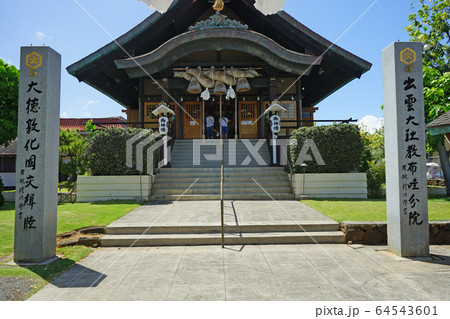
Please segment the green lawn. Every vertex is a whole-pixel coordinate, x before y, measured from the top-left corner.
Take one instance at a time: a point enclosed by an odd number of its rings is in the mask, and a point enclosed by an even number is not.
[[[108,201],[106,202],[84,203],[77,203],[73,204],[69,203],[58,205],[58,217],[57,234],[84,227],[97,225],[101,225],[105,226],[141,205],[135,201]],[[7,255],[13,252],[14,222],[14,203],[6,202],[4,206],[0,208],[0,257]]]
[[[339,222],[346,221],[386,221],[386,201],[382,200],[360,199],[362,200],[344,199],[313,199],[309,200],[304,200],[301,202]],[[450,198],[431,198],[428,200],[429,210],[429,220],[433,221],[450,220]]]

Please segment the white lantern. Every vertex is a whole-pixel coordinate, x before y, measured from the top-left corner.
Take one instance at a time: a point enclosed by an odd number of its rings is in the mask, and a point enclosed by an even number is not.
[[[274,134],[278,134],[280,132],[281,128],[281,119],[279,115],[273,115],[270,117],[271,125],[271,129]]]
[[[169,134],[168,133],[169,119],[165,116],[161,116],[159,119],[159,130],[160,134],[165,135]]]

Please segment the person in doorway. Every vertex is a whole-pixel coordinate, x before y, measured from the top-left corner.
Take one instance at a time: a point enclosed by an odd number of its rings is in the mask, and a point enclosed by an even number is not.
[[[228,125],[229,121],[227,117],[224,115],[223,117],[222,115],[221,123],[223,139],[228,139]]]
[[[209,113],[206,119],[206,138],[209,139],[213,139],[214,137],[214,118],[211,113]]]

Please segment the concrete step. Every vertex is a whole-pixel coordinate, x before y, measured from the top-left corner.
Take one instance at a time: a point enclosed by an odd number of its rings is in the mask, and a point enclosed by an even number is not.
[[[239,145],[234,146],[230,146],[224,145],[223,150],[228,153],[231,152],[245,152],[249,153],[251,151],[245,145],[237,146]],[[217,152],[220,152],[220,145],[219,147],[213,146],[208,146],[201,146],[200,149],[201,152],[211,153],[213,154]],[[172,153],[177,152],[181,150],[188,151],[192,153],[194,147],[192,146],[179,146],[175,145],[172,150]],[[269,152],[269,148],[264,145],[257,150],[260,152]],[[196,149],[198,148],[196,147],[194,148]]]
[[[310,221],[312,222],[290,223],[268,224],[257,224],[229,225],[225,225],[224,230],[227,233],[252,233],[275,232],[310,232],[319,231],[323,232],[328,231],[339,231],[340,227],[337,222],[319,221]],[[172,226],[152,226],[151,224],[145,225],[139,226],[124,226],[120,225],[116,226],[112,225],[106,227],[106,235],[116,235],[167,234],[187,234],[210,233],[221,233],[221,227],[219,224],[203,225],[191,225],[191,224]]]
[[[187,190],[187,188],[171,189],[163,189],[157,188],[152,190],[152,195],[178,195],[183,194],[187,195],[200,194],[220,194],[220,186],[216,188],[196,188],[192,187]],[[254,184],[253,187],[243,188],[238,188],[224,187],[224,193],[226,194],[230,193],[235,194],[245,194],[249,195],[258,194],[264,192],[261,188]],[[266,187],[263,189],[270,194],[275,193],[279,194],[284,193],[288,194],[292,193],[292,189],[288,187],[276,187],[274,188],[270,187]]]
[[[175,182],[159,183],[154,185],[153,190],[176,189],[186,189],[192,185],[192,188],[199,188],[220,189],[220,180],[214,183],[210,183],[198,182],[193,185],[192,184],[193,182],[189,183],[189,182],[184,183],[180,181],[181,182]],[[257,185],[254,181],[250,182],[224,182],[224,189],[239,188],[251,188]],[[266,188],[290,188],[291,186],[287,180],[282,182],[263,182],[259,183],[262,187]]]
[[[171,166],[175,168],[196,168],[200,167],[205,168],[216,168],[221,166],[220,162],[201,163],[201,165],[194,165],[191,163],[180,163],[174,162],[176,163],[171,163]],[[258,165],[258,164],[254,162],[244,166],[246,167],[250,167],[259,168],[266,167],[266,165]],[[225,163],[224,167],[236,167],[236,165],[230,165],[232,164]],[[239,165],[244,163],[240,162]]]
[[[263,171],[264,172],[284,172],[284,167],[265,167],[264,169],[260,168],[250,167],[228,167],[223,170],[226,172],[247,172],[245,171],[255,172],[253,171],[259,172]],[[200,167],[202,168],[163,168],[161,169],[161,173],[165,173],[192,172],[197,172],[200,170],[206,172],[215,172],[220,173],[220,167],[218,168],[204,168]]]
[[[212,141],[220,143],[220,139],[207,140],[199,139],[188,139],[184,140],[182,139],[178,139],[176,140],[175,141],[175,145],[188,144],[192,144],[195,142],[201,142],[206,141],[210,142]],[[235,143],[236,140],[234,139],[224,139],[221,141],[225,144],[230,143]],[[254,144],[258,142],[260,140],[258,139],[246,139]],[[243,143],[243,141],[242,139],[238,139],[237,142],[239,143]]]
[[[324,232],[275,232],[253,233],[225,233],[225,245],[231,245],[264,244],[298,244],[321,243],[344,243],[344,234],[340,231],[328,231]],[[215,233],[209,234],[163,234],[141,235],[106,235],[101,240],[102,246],[109,247],[128,247],[132,245],[137,247],[148,246],[184,246],[207,245],[221,245],[221,234]]]
[[[261,192],[256,194],[252,194],[240,193],[239,194],[227,193],[224,194],[224,199],[227,200],[273,200],[271,199],[280,200],[291,200],[295,199],[294,193],[275,193],[268,195],[261,190]],[[150,200],[153,201],[185,201],[208,200],[220,200],[220,194],[202,194],[192,195],[188,194],[186,195],[151,195]]]
[[[269,172],[259,171],[245,171],[241,172],[237,171],[228,171],[223,173],[225,178],[240,177],[252,177],[256,179],[258,177],[271,177],[275,178],[282,177],[287,177],[286,173],[280,173],[268,171]],[[165,172],[161,171],[157,176],[157,178],[161,178],[176,177],[176,178],[191,177],[199,178],[204,177],[220,177],[220,172],[208,171],[205,172],[201,171],[196,172],[194,171],[189,171],[181,172],[183,171],[173,173],[169,172]]]
[[[174,184],[181,183],[190,185],[195,182],[199,184],[205,183],[210,184],[215,184],[220,183],[220,177],[187,177],[183,178],[173,177],[164,178],[158,177],[155,179],[155,183],[153,187],[157,187],[160,184]],[[282,176],[275,178],[270,176],[266,177],[253,177],[259,183],[269,183],[273,182],[275,183],[286,182],[290,182],[286,176]],[[234,177],[225,179],[225,184],[232,183],[247,183],[256,184],[251,177]]]
[[[194,160],[194,156],[192,154],[192,150],[190,153],[189,151],[183,152],[179,151],[181,152],[173,153],[171,155],[171,161],[177,161],[188,160],[192,161]],[[244,160],[248,155],[252,160],[255,160],[253,155],[248,152],[237,152],[235,153],[231,153],[232,158],[236,158],[236,162],[239,158]],[[205,156],[205,155],[218,156],[222,161],[222,155],[220,154],[216,155],[215,153],[202,153],[199,155],[199,159],[203,161],[203,160],[207,160]],[[270,153],[268,152],[260,152],[259,155],[260,156],[265,160],[266,159],[270,159]],[[228,160],[230,156],[231,155],[227,152],[228,153],[224,153],[224,160]],[[211,161],[213,160],[208,160]]]

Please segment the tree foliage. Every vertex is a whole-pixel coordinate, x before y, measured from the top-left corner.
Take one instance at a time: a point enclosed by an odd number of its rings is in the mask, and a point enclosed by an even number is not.
[[[19,73],[15,66],[7,64],[2,60],[0,58],[0,145],[6,146],[17,137],[18,101]]]
[[[85,149],[87,141],[80,135],[80,130],[68,130],[60,130],[60,143],[59,148],[60,156],[62,156],[60,159],[59,172],[69,176],[73,182],[75,181],[78,174],[84,174],[85,171],[83,163],[83,153]],[[61,158],[63,157],[66,159]]]
[[[418,0],[419,9],[408,16],[411,25],[405,28],[413,41],[422,41],[425,45],[425,51],[423,57],[424,87],[425,113],[425,117],[427,124],[441,115],[450,110],[450,0]],[[447,187],[447,194],[450,195],[450,175],[449,154],[443,145],[444,136],[430,136],[427,131],[428,136],[427,141],[427,149],[429,153],[439,151]],[[412,6],[413,12],[415,9],[415,1],[413,1]]]
[[[367,185],[370,197],[381,197],[382,186],[386,183],[385,170],[384,126],[373,133],[371,133],[361,130],[361,134],[364,144],[365,156],[364,160],[367,168]]]
[[[421,41],[427,46],[423,56],[424,86],[425,112],[425,119],[427,124],[441,115],[450,110],[450,4],[450,0],[418,0],[417,2],[419,9],[415,11],[415,5],[416,1],[412,1],[412,9],[414,12],[409,15],[409,20],[412,24],[405,28],[408,31],[412,41]],[[436,151],[436,145],[442,141],[442,137],[436,138],[429,136],[427,146],[429,152]]]
[[[441,74],[450,71],[450,42],[450,25],[449,21],[450,15],[450,0],[418,0],[419,9],[415,11],[415,1],[412,2],[412,9],[414,12],[409,15],[409,20],[412,24],[405,29],[408,31],[412,41],[420,41],[429,46],[428,49],[424,54],[423,61],[425,66],[439,70]]]

